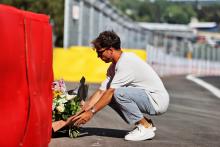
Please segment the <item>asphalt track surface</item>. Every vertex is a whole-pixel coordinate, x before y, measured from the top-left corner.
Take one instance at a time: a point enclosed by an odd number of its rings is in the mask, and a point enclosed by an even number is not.
[[[198,77],[201,79],[209,83],[210,84],[211,84],[219,89],[220,89],[220,76],[206,76],[204,77]]]
[[[57,138],[52,138],[49,147],[120,147],[194,147],[220,147],[220,100],[207,90],[200,86],[186,79],[185,76],[176,76],[172,77],[165,77],[162,79],[170,95],[170,105],[167,112],[163,115],[150,117],[157,127],[156,136],[151,140],[141,141],[137,142],[127,141],[124,140],[124,135],[134,127],[127,124],[108,106],[94,116],[92,120],[82,127],[81,131],[82,135],[80,137],[73,139],[66,137],[66,133],[57,134]],[[219,85],[220,77],[202,77],[207,82],[212,81],[215,85]],[[96,84],[90,85],[89,90],[90,95],[99,85]],[[70,82],[67,87],[73,86]]]

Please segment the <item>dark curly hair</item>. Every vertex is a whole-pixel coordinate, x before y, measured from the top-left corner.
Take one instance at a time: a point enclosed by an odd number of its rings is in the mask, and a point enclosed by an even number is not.
[[[120,50],[121,48],[121,44],[120,37],[113,31],[105,31],[101,33],[100,33],[98,37],[94,40],[90,43],[92,43],[95,50],[101,50],[103,48],[110,48],[112,47],[116,49],[116,50]]]

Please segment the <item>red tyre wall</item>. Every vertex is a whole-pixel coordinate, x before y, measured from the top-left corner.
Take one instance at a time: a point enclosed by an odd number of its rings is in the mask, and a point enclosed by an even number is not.
[[[0,5],[0,79],[1,77],[0,84],[1,89],[0,98],[0,124],[1,128],[0,139],[0,147],[14,147],[18,146],[33,147],[42,147],[47,146],[50,140],[51,130],[51,111],[52,97],[51,84],[53,80],[52,59],[52,30],[50,25],[48,16],[24,11],[11,7],[3,5]]]

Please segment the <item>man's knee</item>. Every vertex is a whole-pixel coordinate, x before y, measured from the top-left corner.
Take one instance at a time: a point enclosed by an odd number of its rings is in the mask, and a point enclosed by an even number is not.
[[[129,101],[129,98],[126,93],[126,88],[117,88],[116,90],[115,88],[114,95],[115,101],[120,103],[121,102]]]

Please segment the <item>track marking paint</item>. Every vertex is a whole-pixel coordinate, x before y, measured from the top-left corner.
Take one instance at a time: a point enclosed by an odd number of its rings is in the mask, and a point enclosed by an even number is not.
[[[205,88],[215,95],[216,97],[220,98],[220,89],[219,89],[216,87],[212,85],[207,82],[205,82],[205,81],[198,78],[197,77],[196,75],[187,75],[186,78],[187,79],[192,81]]]

